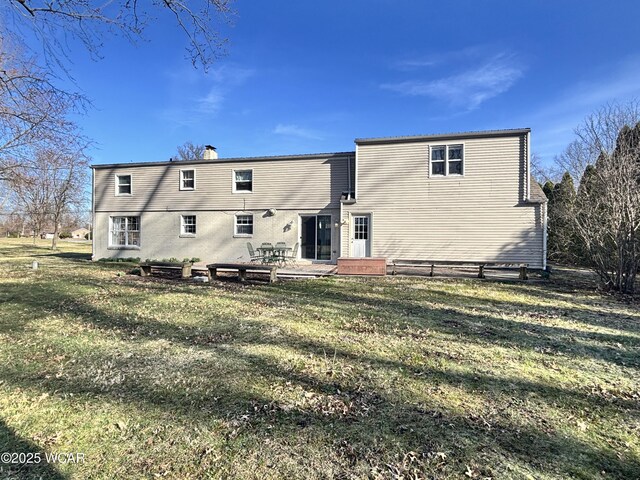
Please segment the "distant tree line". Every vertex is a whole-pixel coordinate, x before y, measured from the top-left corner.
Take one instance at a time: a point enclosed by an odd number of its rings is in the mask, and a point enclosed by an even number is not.
[[[547,180],[542,187],[548,199],[548,258],[553,261],[584,266],[592,269],[598,274],[603,288],[623,293],[633,293],[638,272],[640,268],[640,110],[636,101],[625,105],[610,105],[589,116],[576,131],[577,138],[556,160],[556,164],[566,170],[558,183]]]

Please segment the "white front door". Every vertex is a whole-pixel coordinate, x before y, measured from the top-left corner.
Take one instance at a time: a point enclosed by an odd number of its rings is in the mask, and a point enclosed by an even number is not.
[[[358,216],[353,216],[352,247],[352,256],[356,258],[370,257],[370,215],[360,215]]]

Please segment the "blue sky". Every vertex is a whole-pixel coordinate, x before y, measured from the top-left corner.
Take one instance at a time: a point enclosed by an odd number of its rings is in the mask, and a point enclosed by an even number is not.
[[[637,38],[640,1],[456,1],[442,2],[383,0],[334,2],[286,1],[252,2],[237,0],[233,26],[223,28],[229,39],[228,54],[206,74],[193,68],[185,58],[184,40],[169,18],[161,18],[146,32],[146,40],[135,46],[114,37],[105,42],[101,61],[92,61],[80,50],[74,52],[71,73],[96,107],[79,120],[86,133],[98,143],[92,153],[95,163],[165,160],[174,155],[178,145],[188,141],[214,144],[222,157],[271,155],[353,150],[353,138],[509,128],[531,127],[533,150],[548,162],[572,139],[572,129],[589,113],[608,101],[624,101],[640,96],[640,47]]]

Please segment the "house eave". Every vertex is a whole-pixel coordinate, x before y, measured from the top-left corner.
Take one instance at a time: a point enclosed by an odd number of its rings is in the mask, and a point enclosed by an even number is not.
[[[139,162],[102,164],[97,164],[91,165],[91,169],[125,168],[134,167],[157,166],[177,165],[181,166],[186,165],[211,164],[240,163],[260,162],[269,161],[289,161],[336,158],[348,158],[355,155],[355,151],[350,151],[346,152],[340,152],[322,153],[278,156],[247,157],[221,158],[213,160],[207,160],[201,159],[197,160],[181,161]]]
[[[422,135],[388,137],[366,138],[357,138],[355,141],[356,145],[366,145],[385,144],[404,143],[434,141],[457,140],[465,139],[486,138],[514,136],[530,133],[531,128],[521,128],[517,129],[511,129],[482,131],[462,132]]]

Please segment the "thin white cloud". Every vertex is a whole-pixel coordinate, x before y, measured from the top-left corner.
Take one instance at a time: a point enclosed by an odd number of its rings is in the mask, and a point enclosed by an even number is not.
[[[477,67],[468,69],[460,73],[445,77],[427,80],[410,80],[397,83],[382,84],[380,88],[411,96],[425,96],[440,100],[457,107],[461,107],[468,111],[478,108],[482,103],[509,90],[518,79],[522,77],[524,70],[510,55],[498,54]]]
[[[208,72],[210,76],[217,84],[234,85],[238,85],[244,83],[249,78],[255,74],[255,70],[234,65],[223,65]]]
[[[479,44],[457,50],[420,55],[408,56],[401,60],[394,63],[391,67],[400,70],[416,70],[434,67],[439,65],[457,63],[459,62],[466,63],[491,56],[492,52],[496,51],[495,46]]]
[[[297,125],[293,124],[278,124],[273,131],[274,134],[297,137],[307,139],[318,140],[322,140],[323,136],[317,131],[301,127]]]
[[[423,68],[432,67],[437,65],[441,62],[437,59],[433,58],[414,58],[412,59],[408,59],[397,62],[393,65],[397,68],[401,70],[409,70]]]
[[[221,108],[225,98],[224,92],[217,86],[213,86],[207,95],[206,95],[197,99],[195,108],[193,109],[204,114],[208,113],[213,114],[217,113]]]
[[[630,56],[619,62],[606,65],[593,66],[592,70],[601,73],[592,73],[589,77],[571,85],[557,95],[549,98],[548,102],[539,108],[529,112],[519,122],[532,127],[533,147],[548,164],[554,156],[562,152],[569,143],[575,139],[574,130],[587,116],[608,103],[623,103],[640,98],[640,56]]]
[[[576,116],[581,120],[594,110],[609,102],[628,100],[640,96],[640,57],[632,56],[616,64],[607,66],[605,73],[570,86],[559,98],[553,99],[552,103],[543,107],[536,113],[537,117],[549,117],[561,121],[556,123],[564,124],[568,122],[575,122],[570,128],[576,127]]]
[[[195,125],[215,116],[222,110],[227,97],[234,89],[239,87],[255,74],[255,70],[248,68],[229,64],[220,66],[206,73],[196,71],[192,69],[179,72],[170,72],[166,75],[171,79],[173,95],[170,105],[160,111],[159,115],[162,120],[180,127]]]

